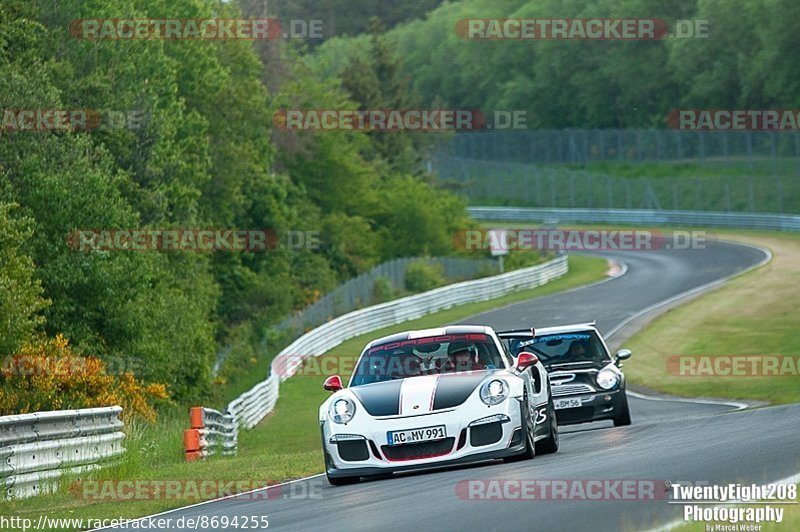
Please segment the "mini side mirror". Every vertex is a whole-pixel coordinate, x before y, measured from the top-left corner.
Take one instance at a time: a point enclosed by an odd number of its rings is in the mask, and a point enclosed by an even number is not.
[[[339,375],[328,376],[324,382],[323,385],[324,390],[334,392],[341,390],[343,387],[341,379]]]
[[[616,355],[615,364],[619,366],[621,362],[621,361],[626,360],[630,358],[632,354],[631,350],[625,349],[621,349],[616,352],[615,357]]]

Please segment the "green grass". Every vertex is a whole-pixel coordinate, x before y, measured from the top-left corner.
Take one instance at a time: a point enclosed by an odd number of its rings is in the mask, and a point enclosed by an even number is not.
[[[658,318],[628,341],[625,346],[633,350],[635,356],[625,368],[630,384],[687,397],[718,397],[762,401],[778,404],[800,402],[800,376],[744,377],[703,377],[674,375],[667,368],[667,359],[674,355],[800,355],[800,338],[797,333],[797,312],[800,307],[800,292],[796,288],[800,283],[800,236],[784,234],[763,234],[755,238],[739,234],[719,233],[724,237],[759,243],[770,248],[775,256],[769,264],[736,278],[723,287],[675,309]]]
[[[783,521],[779,524],[771,524],[763,527],[763,532],[770,532],[777,531],[784,532],[788,530],[800,530],[800,504],[796,505],[782,505],[784,512]],[[800,494],[800,484],[797,484],[797,492]],[[800,495],[795,500],[800,503]]]
[[[232,457],[213,457],[205,461],[188,463],[182,457],[182,432],[188,425],[188,412],[169,412],[156,425],[128,427],[127,453],[124,461],[118,466],[101,471],[96,478],[112,480],[193,480],[246,481],[260,486],[322,472],[317,409],[327,396],[321,387],[322,377],[311,378],[298,376],[282,384],[280,398],[273,413],[254,429],[241,431],[239,437],[239,455]],[[501,298],[459,306],[349,340],[325,355],[339,357],[356,356],[370,339],[402,330],[431,327],[463,319],[495,308],[573,288],[602,279],[607,268],[606,261],[596,258],[574,256],[569,258],[570,270],[566,276],[538,288],[517,292]],[[86,501],[71,494],[64,485],[59,492],[48,496],[0,503],[0,515],[29,517],[35,520],[41,514],[57,517],[106,518],[143,516],[197,502],[191,499],[167,500]],[[264,514],[268,514],[269,503],[265,502]]]

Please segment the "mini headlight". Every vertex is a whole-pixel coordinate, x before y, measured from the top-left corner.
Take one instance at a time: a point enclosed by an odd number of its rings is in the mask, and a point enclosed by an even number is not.
[[[333,401],[329,408],[329,416],[332,421],[338,424],[345,424],[352,420],[356,411],[356,407],[354,402],[348,398],[343,397]]]
[[[617,385],[619,381],[619,378],[616,373],[608,369],[604,369],[599,372],[596,379],[599,386],[604,389],[607,390],[611,389]]]
[[[491,406],[499,404],[507,398],[509,393],[509,386],[504,380],[498,379],[494,379],[482,385],[480,392],[480,399],[486,404]]]

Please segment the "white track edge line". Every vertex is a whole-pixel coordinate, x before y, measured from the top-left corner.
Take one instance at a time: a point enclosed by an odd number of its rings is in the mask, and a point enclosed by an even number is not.
[[[765,258],[758,263],[746,269],[728,276],[691,289],[648,307],[627,318],[613,328],[604,338],[608,339],[632,321],[652,311],[681,299],[723,284],[734,278],[749,272],[766,264],[772,260],[773,254],[769,249],[746,243],[728,240],[723,242],[745,246],[757,249],[765,254]],[[703,404],[712,404],[732,406],[738,411],[751,406],[745,403],[721,400],[703,399],[693,399],[676,397],[672,398],[652,396],[632,391],[627,391],[630,395],[644,400],[659,401],[685,402]]]
[[[707,290],[760,267],[771,261],[773,257],[772,252],[768,249],[746,243],[732,242],[733,243],[757,249],[767,255],[760,262],[739,272],[734,273],[730,275],[693,288],[673,296],[662,301],[649,306],[641,310],[626,318],[609,331],[605,336],[606,339],[610,338],[630,322],[654,310],[694,294]]]
[[[700,404],[720,405],[731,406],[735,408],[735,411],[746,409],[750,406],[749,404],[740,402],[710,399],[698,399],[675,397],[666,397],[652,396],[628,390],[627,389],[626,394],[644,400],[668,402],[682,402]]]

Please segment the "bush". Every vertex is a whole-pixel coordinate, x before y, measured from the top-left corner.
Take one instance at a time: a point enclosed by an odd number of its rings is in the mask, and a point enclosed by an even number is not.
[[[545,252],[522,250],[514,250],[504,257],[504,268],[506,272],[529,267],[537,265],[552,259],[556,255],[552,252]]]
[[[443,268],[441,265],[428,263],[424,261],[416,261],[407,266],[405,274],[405,283],[406,289],[414,293],[427,291],[442,286],[446,283],[443,273]]]
[[[393,288],[389,279],[385,277],[380,277],[375,280],[373,289],[374,301],[376,303],[383,303],[392,300],[395,296]]]
[[[73,353],[66,338],[59,334],[55,338],[24,345],[17,354],[5,357],[0,372],[0,414],[18,414],[52,410],[89,408],[119,405],[123,407],[123,417],[127,419],[137,417],[154,422],[157,416],[153,405],[167,399],[166,385],[156,383],[145,385],[139,383],[130,371],[117,375],[106,374],[105,364],[98,358],[81,356]]]
[[[471,224],[464,200],[426,182],[410,177],[395,177],[387,183],[381,191],[381,210],[376,217],[376,226],[380,228],[383,260],[400,257],[429,256],[450,256],[456,249],[457,235]]]

